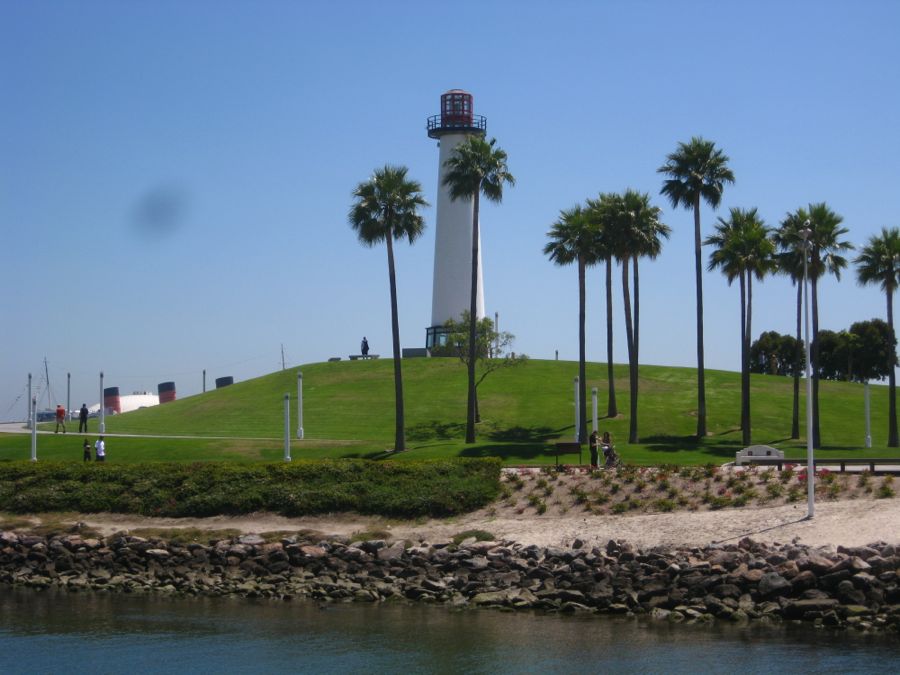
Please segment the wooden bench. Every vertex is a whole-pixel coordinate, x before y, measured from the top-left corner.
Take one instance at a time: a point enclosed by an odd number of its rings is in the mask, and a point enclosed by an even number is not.
[[[556,442],[555,447],[556,467],[559,467],[559,457],[561,454],[578,453],[579,459],[579,466],[582,462],[582,447],[581,443],[575,442]]]
[[[813,460],[814,467],[838,465],[841,472],[846,472],[846,465],[856,465],[867,466],[874,474],[876,465],[887,465],[900,466],[900,458],[864,458],[860,457],[846,458],[824,458],[820,457]],[[769,457],[748,457],[742,459],[742,463],[769,466],[775,466],[781,471],[786,464],[797,465],[802,468],[806,467],[807,463],[806,459],[773,458]]]
[[[357,355],[349,355],[349,360],[361,360],[378,359],[380,355],[376,354],[372,354],[364,355],[359,354]]]

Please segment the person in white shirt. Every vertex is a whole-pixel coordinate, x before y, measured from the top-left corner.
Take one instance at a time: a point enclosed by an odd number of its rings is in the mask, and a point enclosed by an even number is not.
[[[104,436],[100,436],[95,444],[95,461],[100,462],[105,462],[105,443],[103,437]]]

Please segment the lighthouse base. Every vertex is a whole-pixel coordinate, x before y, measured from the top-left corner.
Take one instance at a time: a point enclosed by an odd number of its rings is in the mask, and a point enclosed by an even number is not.
[[[439,350],[449,346],[449,341],[451,330],[445,326],[439,325],[426,328],[426,348],[433,353],[435,349]]]

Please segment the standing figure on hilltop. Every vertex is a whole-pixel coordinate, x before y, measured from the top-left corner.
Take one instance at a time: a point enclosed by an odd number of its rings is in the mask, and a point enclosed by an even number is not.
[[[64,408],[58,403],[55,414],[56,426],[55,433],[58,433],[60,425],[62,425],[63,433],[66,434],[65,420],[66,412]]]
[[[367,357],[369,352],[369,345],[366,337],[364,336],[361,343],[361,353],[363,357]]]
[[[87,405],[83,403],[80,409],[79,414],[79,433],[87,433],[88,429],[87,430],[88,410]]]

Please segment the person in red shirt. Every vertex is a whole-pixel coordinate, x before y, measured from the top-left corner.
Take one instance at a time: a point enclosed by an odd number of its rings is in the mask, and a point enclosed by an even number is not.
[[[57,405],[56,412],[56,428],[55,433],[58,433],[60,425],[62,425],[63,433],[66,433],[65,420],[66,411],[61,405]]]

